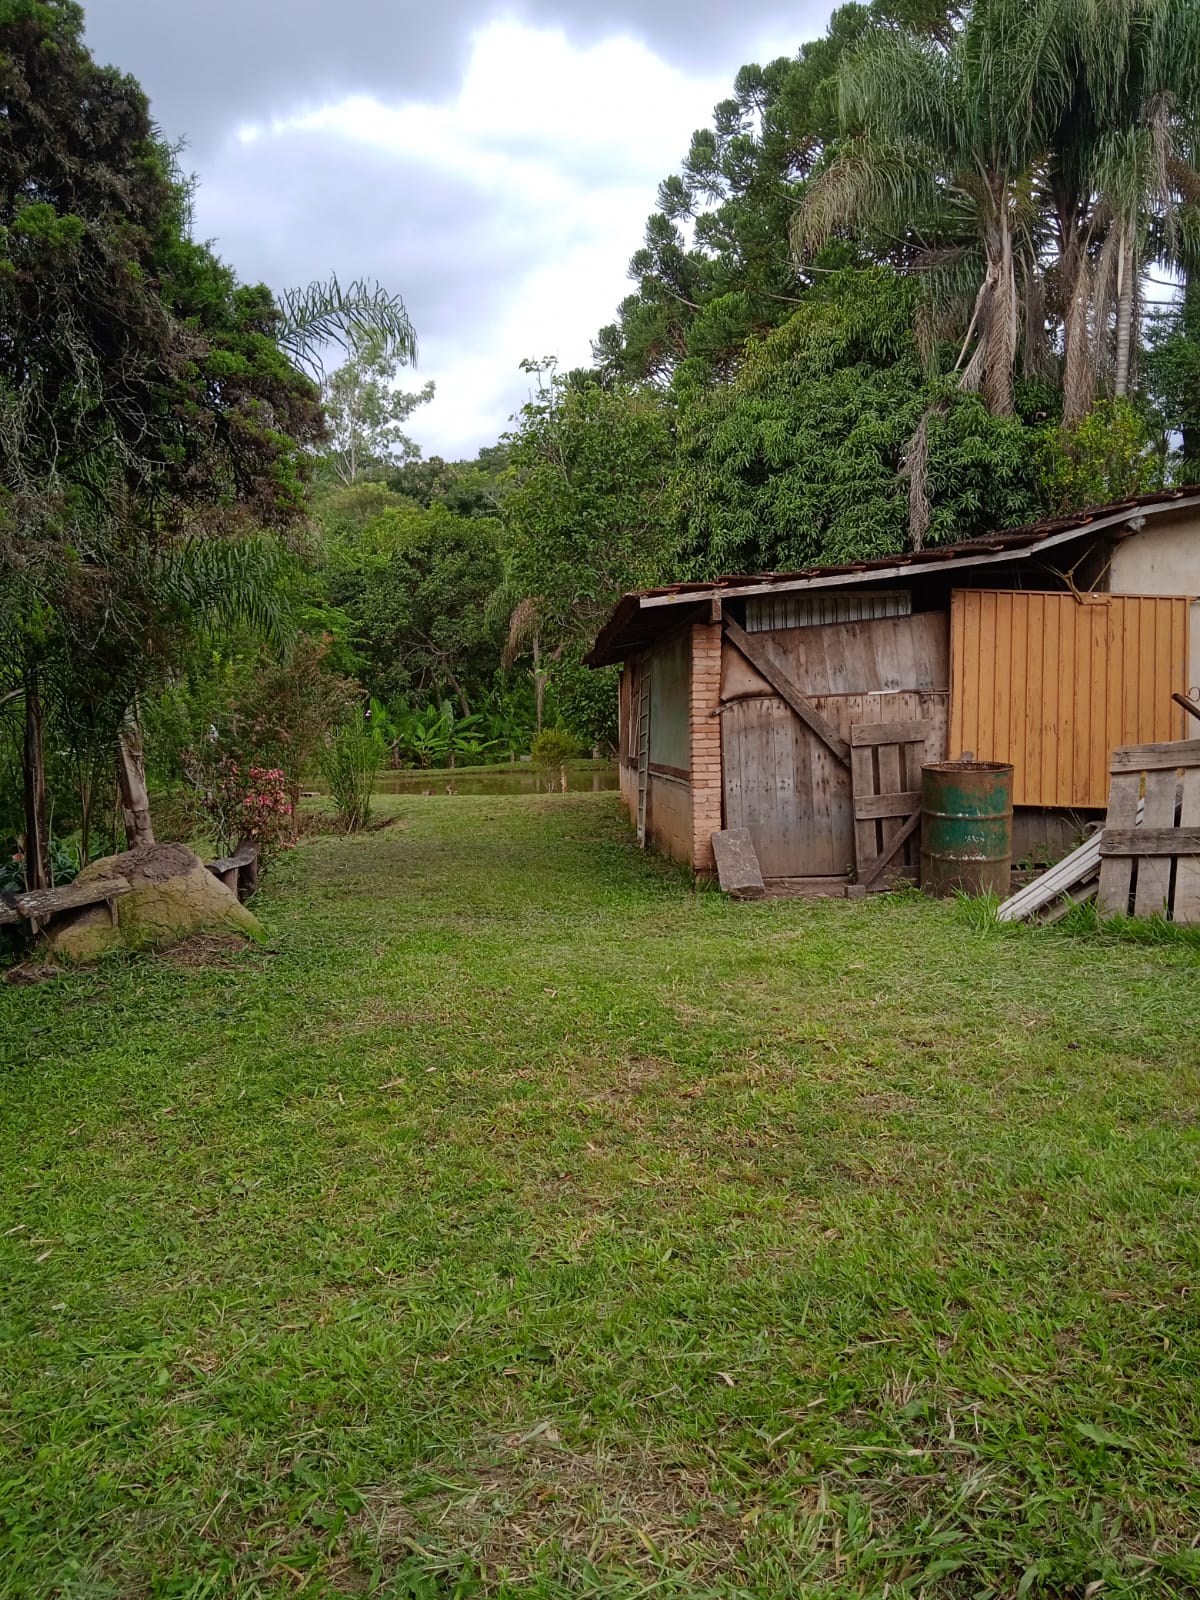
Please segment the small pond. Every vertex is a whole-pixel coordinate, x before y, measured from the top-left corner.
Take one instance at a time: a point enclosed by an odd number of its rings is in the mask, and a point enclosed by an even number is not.
[[[462,795],[514,795],[559,792],[561,785],[557,778],[552,782],[534,771],[528,762],[511,765],[498,765],[480,768],[424,770],[420,769],[388,770],[381,773],[376,784],[376,793],[389,794],[420,795],[427,791],[439,796],[449,792]],[[573,761],[566,766],[567,790],[571,792],[601,792],[618,789],[618,770],[615,762]]]

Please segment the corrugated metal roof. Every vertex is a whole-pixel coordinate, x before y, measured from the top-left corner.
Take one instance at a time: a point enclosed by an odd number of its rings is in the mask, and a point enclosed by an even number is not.
[[[807,567],[791,571],[722,576],[706,581],[690,581],[623,595],[584,660],[590,667],[612,664],[641,648],[661,632],[686,620],[674,606],[699,606],[713,598],[850,584],[884,578],[901,578],[955,565],[978,565],[1012,555],[1023,556],[1074,537],[1120,523],[1139,513],[1155,514],[1192,501],[1200,505],[1200,485],[1188,485],[1107,503],[1066,517],[1050,518],[1017,528],[988,533],[966,541],[839,565]]]

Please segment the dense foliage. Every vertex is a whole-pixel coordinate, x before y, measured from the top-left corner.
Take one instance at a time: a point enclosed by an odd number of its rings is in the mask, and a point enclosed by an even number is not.
[[[927,416],[923,434],[932,511],[927,537],[944,541],[1031,519],[1042,506],[1038,461],[1030,452],[1030,429],[1019,419],[993,417],[978,396],[923,371],[912,328],[913,292],[889,267],[845,271],[827,280],[784,325],[753,345],[732,383],[686,394],[681,403],[678,488],[684,540],[682,558],[689,574],[778,569],[882,555],[905,546],[909,521],[909,489],[904,472],[913,437]],[[1033,423],[1048,399],[1044,386],[1030,385],[1028,401]]]
[[[596,336],[594,370],[559,374],[552,360],[527,360],[532,395],[503,438],[469,462],[424,458],[404,428],[433,385],[405,392],[398,381],[417,344],[403,301],[377,284],[314,284],[280,294],[245,284],[189,233],[189,194],[134,82],[87,55],[79,9],[65,0],[0,0],[0,828],[45,876],[50,867],[47,790],[59,833],[77,835],[84,855],[148,824],[127,779],[142,737],[153,785],[187,795],[180,816],[204,814],[229,763],[284,773],[289,805],[323,764],[354,788],[362,754],[422,766],[526,757],[544,729],[564,748],[611,745],[616,709],[611,676],[583,668],[585,649],[623,589],[685,577],[846,561],[965,537],[1200,474],[1200,173],[1196,168],[1200,22],[1191,0],[884,0],[846,5],[793,57],[745,67],[661,190],[614,321]],[[1150,277],[1180,291],[1163,310],[1148,310]],[[123,786],[114,805],[113,750]]]
[[[1179,309],[1155,321],[1141,314],[1149,272],[1191,274],[1196,258],[1200,180],[1193,166],[1200,39],[1195,8],[1178,0],[1122,0],[1101,10],[1076,0],[974,0],[970,5],[848,5],[835,12],[826,35],[788,59],[743,68],[710,128],[696,132],[681,172],[666,179],[629,272],[637,287],[595,342],[596,367],[606,382],[638,382],[659,391],[676,418],[672,530],[661,557],[671,577],[839,560],[955,539],[1199,472],[1200,357],[1191,289]]]

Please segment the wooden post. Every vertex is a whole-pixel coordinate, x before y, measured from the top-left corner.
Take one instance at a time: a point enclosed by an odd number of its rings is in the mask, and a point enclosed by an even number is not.
[[[122,726],[117,741],[117,764],[128,846],[134,848],[155,843],[145,778],[142,735],[137,713],[135,709],[130,712]]]
[[[51,881],[46,803],[43,718],[36,667],[26,667],[24,687],[24,735],[22,763],[25,838],[24,845],[24,870],[27,891],[50,888]]]

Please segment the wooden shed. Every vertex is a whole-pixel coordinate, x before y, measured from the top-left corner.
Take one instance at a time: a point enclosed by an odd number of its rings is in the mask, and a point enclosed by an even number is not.
[[[706,874],[713,869],[712,834],[724,828],[747,827],[768,884],[796,893],[837,893],[868,876],[918,803],[921,762],[973,756],[1014,763],[1014,852],[1017,857],[1040,846],[1065,847],[1083,822],[1106,804],[1109,754],[1115,746],[1178,739],[1197,727],[1173,695],[1200,695],[1200,487],[1189,486],[954,545],[845,566],[724,578],[628,594],[618,604],[586,659],[592,666],[620,663],[620,790],[642,841]],[[910,838],[892,853],[887,875],[917,876],[917,840]]]

